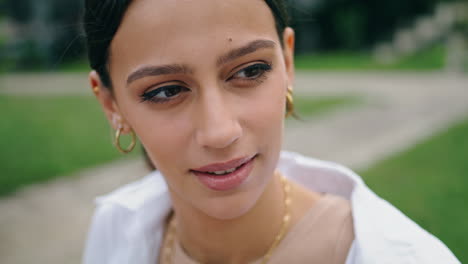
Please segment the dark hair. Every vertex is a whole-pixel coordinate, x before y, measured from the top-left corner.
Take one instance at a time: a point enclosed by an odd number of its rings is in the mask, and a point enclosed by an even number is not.
[[[110,55],[109,50],[110,45],[120,25],[124,15],[132,0],[85,0],[85,11],[83,21],[84,29],[86,36],[86,42],[90,67],[98,73],[104,86],[112,90],[112,83],[109,75],[108,66],[108,60]],[[265,0],[266,4],[270,7],[274,17],[279,38],[281,42],[284,29],[289,25],[289,19],[286,8],[285,0]]]

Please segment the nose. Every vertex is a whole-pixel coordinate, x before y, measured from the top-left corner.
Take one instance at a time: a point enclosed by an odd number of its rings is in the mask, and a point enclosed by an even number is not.
[[[235,106],[229,103],[226,97],[221,94],[211,94],[209,98],[205,98],[200,104],[197,112],[198,118],[197,126],[195,135],[197,143],[202,147],[214,149],[220,149],[227,148],[238,140],[242,135],[243,131],[235,111]]]

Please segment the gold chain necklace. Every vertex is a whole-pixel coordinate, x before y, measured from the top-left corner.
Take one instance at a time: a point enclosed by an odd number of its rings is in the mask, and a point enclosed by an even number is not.
[[[289,209],[291,204],[290,191],[290,186],[288,181],[283,177],[281,177],[284,195],[284,208],[285,208],[282,220],[282,224],[280,229],[273,242],[266,254],[264,255],[261,263],[266,264],[269,260],[274,251],[278,245],[284,237],[288,228],[289,224],[291,218]],[[169,224],[169,228],[166,237],[166,241],[162,252],[164,261],[164,264],[172,264],[174,252],[175,250],[174,246],[176,231],[176,227],[174,222],[174,218],[173,216]]]

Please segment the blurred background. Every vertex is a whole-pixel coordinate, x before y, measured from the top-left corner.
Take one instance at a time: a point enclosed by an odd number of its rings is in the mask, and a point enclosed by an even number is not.
[[[375,192],[392,203],[420,225],[442,240],[462,262],[468,262],[468,232],[466,204],[468,200],[468,121],[468,1],[433,0],[360,0],[290,0],[289,7],[297,37],[295,104],[301,120],[287,120],[284,148],[322,159],[337,161],[357,171]],[[0,0],[0,160],[0,263],[79,263],[93,208],[93,199],[127,182],[140,178],[148,172],[138,150],[123,158],[111,144],[112,133],[87,83],[88,68],[80,20],[83,0]]]

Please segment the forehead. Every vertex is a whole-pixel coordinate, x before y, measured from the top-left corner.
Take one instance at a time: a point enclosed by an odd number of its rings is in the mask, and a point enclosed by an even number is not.
[[[268,39],[279,42],[276,31],[274,18],[267,4],[262,0],[135,0],[131,4],[124,17],[120,27],[111,45],[111,61],[124,61],[131,64],[137,62],[141,64],[150,63],[156,60],[163,62],[172,63],[176,60],[193,56],[197,53],[216,53],[237,44],[241,45],[259,38]]]

